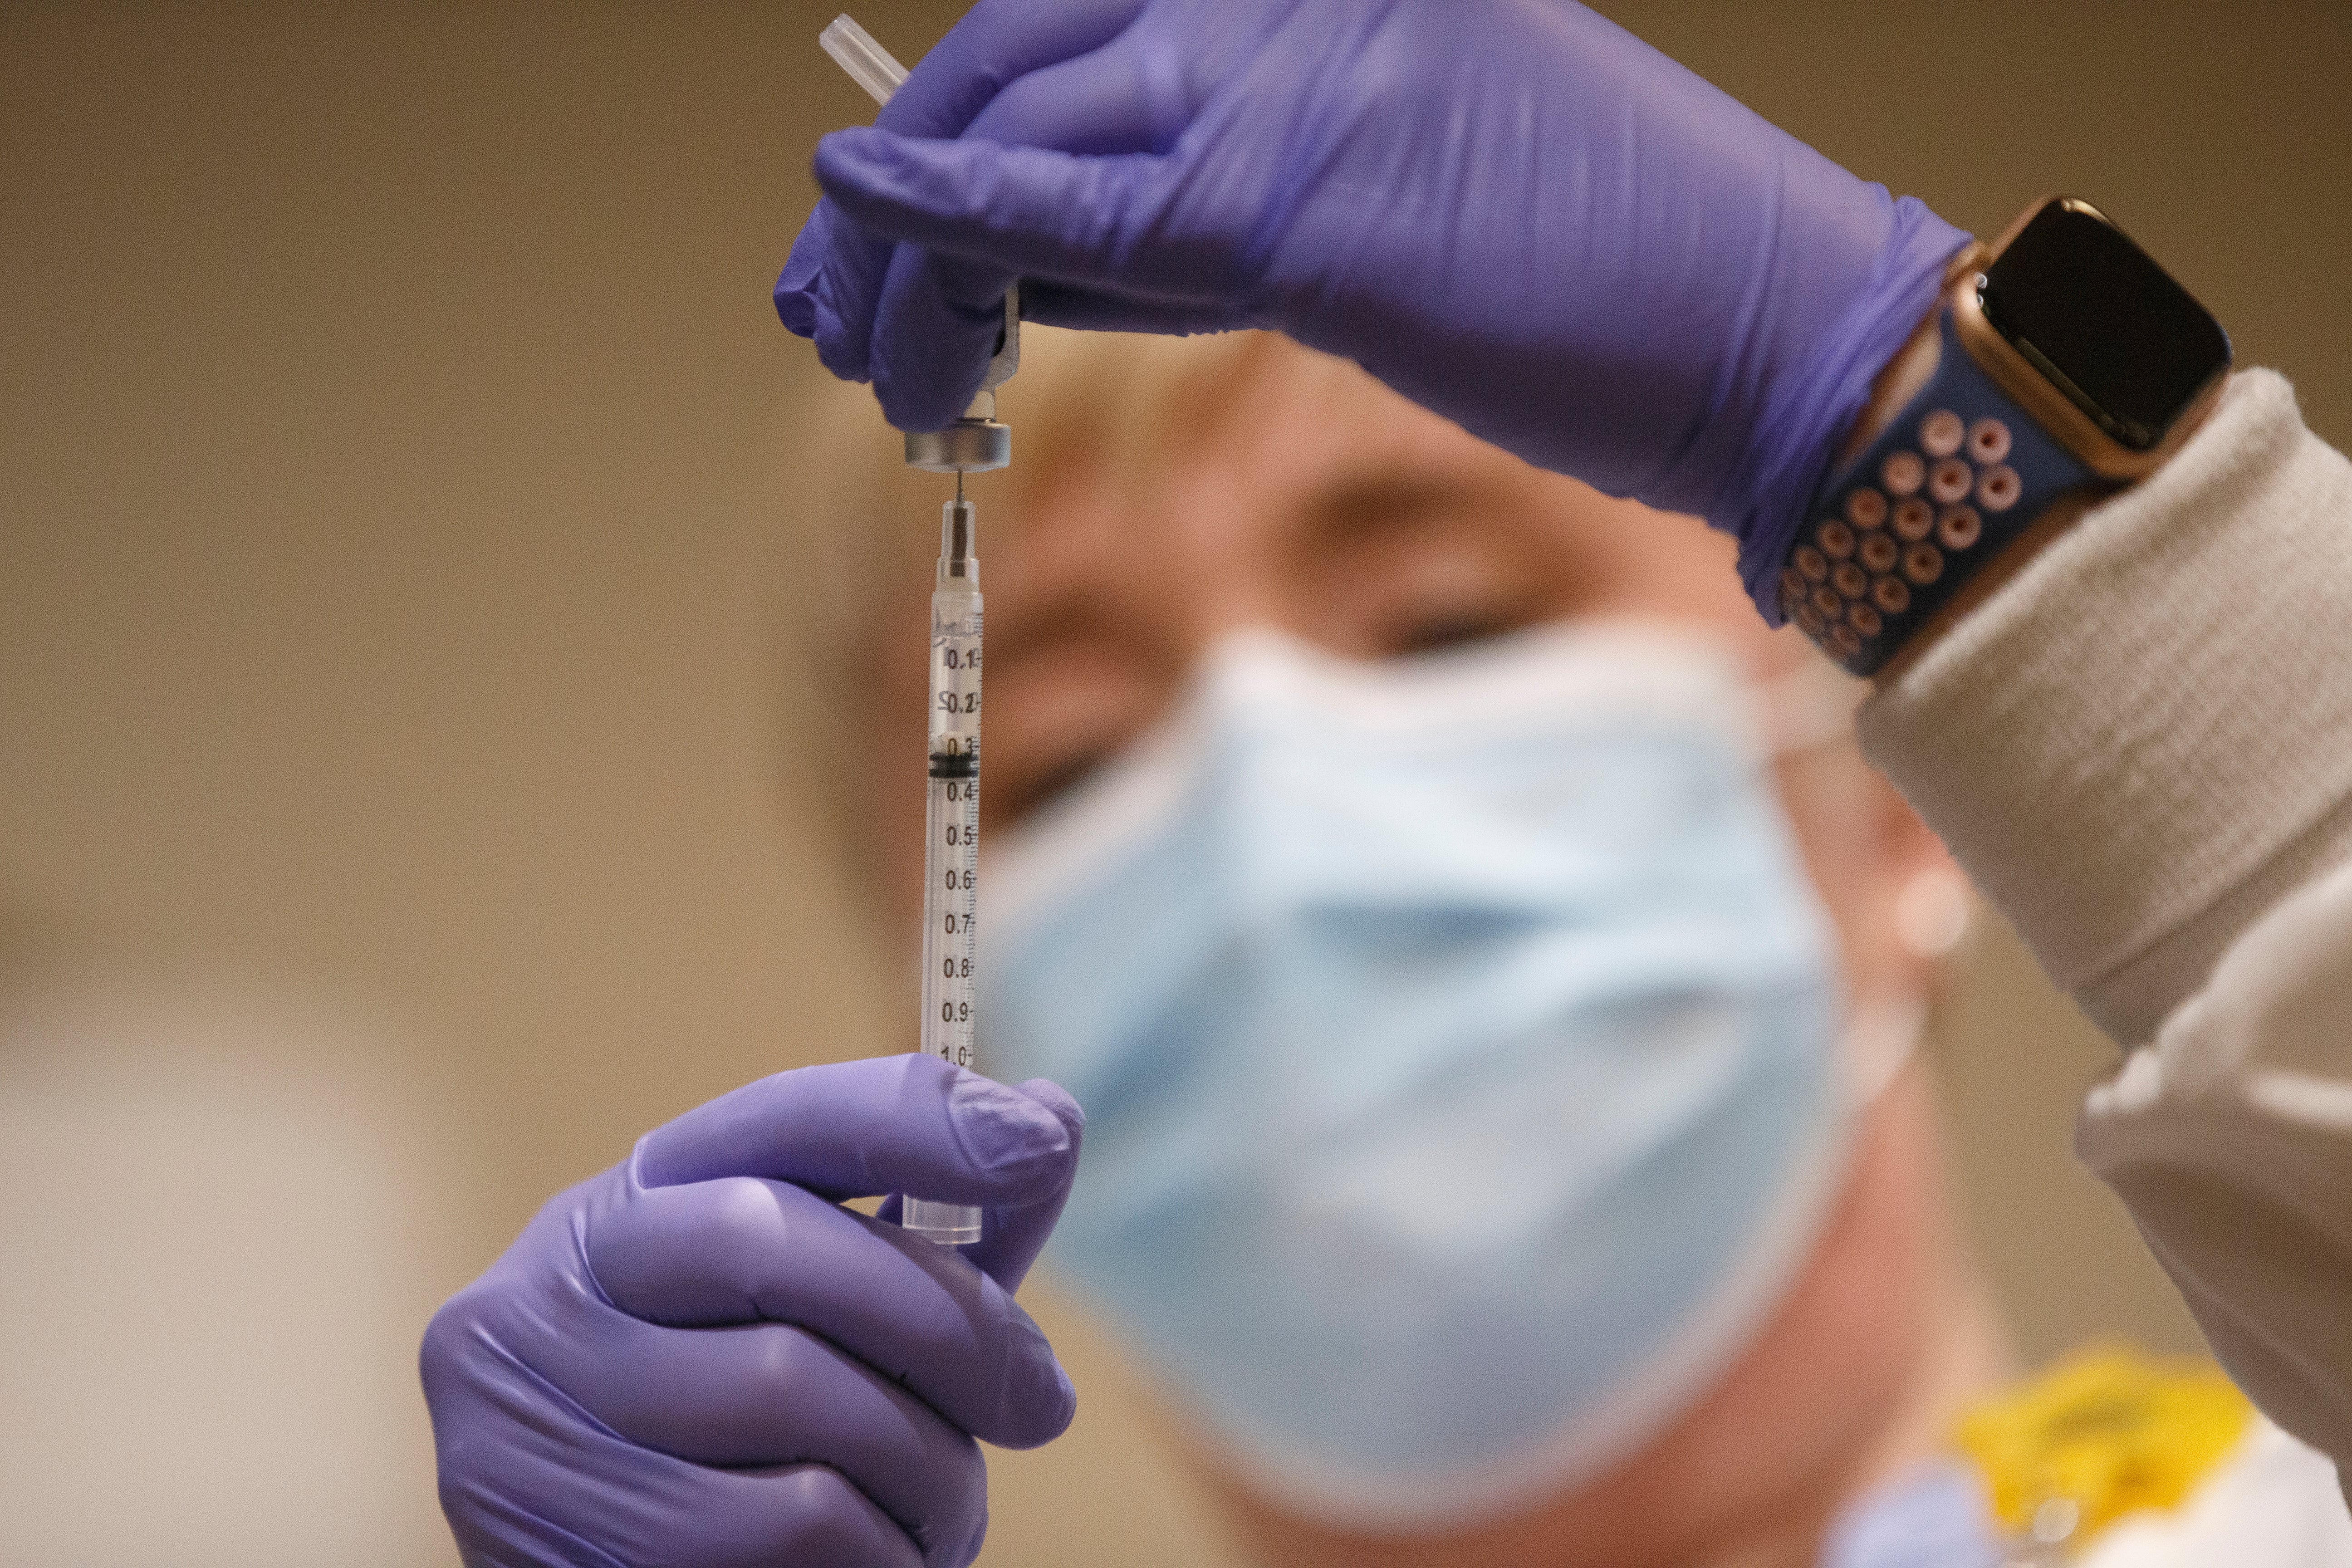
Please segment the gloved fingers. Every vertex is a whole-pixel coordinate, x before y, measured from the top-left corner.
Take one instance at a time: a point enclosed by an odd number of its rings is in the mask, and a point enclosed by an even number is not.
[[[1004,87],[1045,68],[1093,52],[1121,35],[1142,10],[1147,0],[1061,0],[1045,6],[1033,0],[981,0],[916,65],[875,122],[886,130],[916,137],[952,138],[962,133]]]
[[[611,1304],[635,1318],[677,1328],[778,1322],[808,1330],[912,1393],[961,1430],[987,1441],[1021,1448],[1048,1441],[1068,1426],[1075,1395],[1043,1334],[1002,1285],[953,1251],[824,1201],[788,1184],[733,1178],[634,1192],[625,1203],[590,1215],[583,1243],[591,1273]]]
[[[1240,306],[1223,303],[1163,302],[1128,297],[1108,289],[1077,287],[1031,278],[1022,281],[1021,306],[1024,321],[1074,330],[1173,335],[1187,335],[1244,330],[1256,324]]]
[[[979,385],[997,340],[1002,296],[1013,276],[1003,268],[902,245],[889,263],[868,341],[866,367],[884,413],[893,425],[908,431],[940,429],[965,411]],[[1191,116],[1181,77],[1173,68],[1151,69],[1152,61],[1170,62],[1165,53],[1114,46],[1045,67],[1008,82],[961,133],[968,139],[1090,155],[1160,152],[1174,142]]]
[[[1115,46],[1035,70],[1006,84],[961,133],[964,138],[1088,155],[1162,153],[1171,147],[1190,120],[1192,109],[1181,79],[1164,53]]]
[[[889,261],[866,344],[866,368],[887,418],[901,429],[922,431],[941,428],[964,412],[977,390],[998,338],[1002,297],[1013,276],[1003,268],[902,245]],[[1148,68],[1167,55],[1112,46],[1037,68],[1007,82],[961,132],[969,139],[1094,155],[1157,152],[1174,142],[1191,113],[1177,73]]]
[[[658,1562],[688,1568],[770,1568],[778,1563],[822,1563],[841,1568],[924,1568],[924,1554],[906,1531],[838,1472],[818,1465],[720,1470],[647,1451],[586,1420],[536,1379],[504,1384],[494,1410],[441,1390],[433,1403],[441,1504],[467,1563],[562,1563],[604,1568]],[[931,1562],[961,1568],[978,1552],[977,1535],[960,1554],[943,1542]]]
[[[1232,243],[1213,234],[1191,237],[1174,213],[1182,175],[1176,159],[1145,154],[1093,157],[977,141],[916,141],[859,127],[831,133],[819,142],[814,166],[819,184],[855,223],[872,232],[994,266],[1014,275],[1099,288],[1168,303],[1231,304],[1240,290]]]
[[[739,1510],[773,1521],[747,1542],[734,1532],[709,1543],[704,1554],[686,1559],[696,1568],[772,1568],[775,1564],[821,1564],[832,1568],[962,1568],[977,1556],[984,1519],[968,1541],[961,1543],[940,1541],[928,1553],[885,1511],[837,1471],[822,1465],[794,1465],[764,1469],[716,1473],[720,1494],[742,1494]],[[656,1553],[633,1561],[662,1561],[671,1548],[666,1543],[654,1542]]]
[[[966,411],[980,385],[1002,334],[1003,297],[1013,278],[1002,268],[901,245],[893,256],[877,310],[870,342],[868,369],[877,400],[889,423],[905,431],[941,429]]]
[[[982,1240],[959,1249],[965,1260],[991,1278],[1008,1294],[1017,1290],[1050,1235],[1067,1200],[1068,1186],[1045,1201],[1023,1206],[992,1208],[986,1212]],[[1083,1136],[1085,1114],[1074,1098],[1050,1079],[1036,1077],[1018,1086],[1019,1092],[1052,1111],[1066,1129],[1075,1162]],[[1009,1447],[1029,1446],[1003,1439],[989,1438]],[[1058,1429],[1034,1440],[1043,1442],[1058,1434]]]
[[[794,1069],[754,1082],[688,1112],[639,1141],[633,1176],[642,1186],[657,1187],[744,1174],[786,1181],[833,1199],[898,1192],[944,1202],[987,1205],[1038,1204],[1065,1191],[1075,1169],[1076,1143],[1056,1111],[1012,1089],[919,1052]]]
[[[633,1445],[694,1464],[736,1469],[821,1464],[839,1472],[932,1557],[938,1547],[973,1539],[985,1521],[985,1468],[976,1443],[920,1401],[841,1349],[803,1330],[775,1323],[710,1329],[670,1329],[611,1312],[602,1332],[557,1340],[538,1347],[533,1369],[591,1415]]]
[[[876,309],[896,244],[864,232],[827,199],[821,199],[795,241],[772,295],[779,318],[789,331],[812,341],[825,369],[842,380],[868,381],[868,350]]]
[[[1139,10],[1144,0],[1076,0],[1052,6],[1037,6],[1033,0],[982,0],[918,65],[877,117],[876,125],[904,136],[951,138],[963,132],[1008,83],[1017,89],[1034,73],[1084,56],[1120,35]],[[876,309],[896,248],[888,238],[862,231],[828,203],[821,202],[799,234],[774,289],[774,305],[785,328],[814,342],[824,368],[840,378],[862,382],[874,378],[868,354]]]

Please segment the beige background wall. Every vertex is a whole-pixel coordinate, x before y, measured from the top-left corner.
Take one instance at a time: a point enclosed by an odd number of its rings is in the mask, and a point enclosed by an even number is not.
[[[899,1043],[885,975],[849,923],[807,771],[823,768],[785,655],[805,591],[792,527],[791,398],[809,356],[774,323],[767,289],[811,198],[805,159],[817,132],[868,112],[812,44],[830,5],[9,5],[0,19],[0,1563],[444,1563],[412,1345],[431,1306],[483,1266],[546,1194],[618,1158],[636,1131],[761,1071]],[[2322,433],[2352,441],[2347,9],[2336,5],[1864,5],[1813,3],[1604,7],[1828,153],[1986,231],[2053,187],[2098,197],[2220,311],[2247,361],[2286,369]],[[2112,1329],[2179,1345],[2188,1331],[2110,1202],[2064,1159],[2072,1099],[2106,1052],[1997,934],[1981,944],[1941,1046],[1969,1202],[2032,1355]],[[1179,1563],[1215,1560],[1093,1334],[1067,1323],[1087,1403],[1074,1440],[999,1464],[992,1563]],[[956,6],[867,0],[861,18],[908,58],[938,36]]]

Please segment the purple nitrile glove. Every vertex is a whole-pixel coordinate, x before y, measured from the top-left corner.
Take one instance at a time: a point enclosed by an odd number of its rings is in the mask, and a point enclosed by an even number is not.
[[[1968,237],[1917,204],[1854,177],[1614,26],[1564,0],[980,0],[869,128],[838,132],[820,143],[815,172],[829,197],[803,232],[775,290],[780,314],[838,376],[873,380],[887,416],[906,429],[936,428],[963,411],[994,343],[994,306],[1015,276],[1028,318],[1093,329],[1186,332],[1260,325],[1355,360],[1398,391],[1534,463],[1665,509],[1696,512],[1740,539],[1743,578],[1774,620],[1773,569],[1872,380],[1930,307],[1945,262]]]
[[[422,1373],[438,1450],[442,1500],[467,1564],[709,1568],[814,1563],[835,1568],[961,1568],[978,1554],[986,1522],[984,1466],[974,1438],[1019,1448],[1050,1441],[1068,1426],[1076,1398],[1045,1339],[1012,1297],[1057,1218],[1076,1168],[1083,1116],[1066,1093],[1042,1079],[1012,1089],[919,1053],[784,1072],[709,1102],[643,1138],[629,1161],[551,1199],[492,1268],[440,1309],[424,1338]],[[838,1205],[846,1197],[905,1192],[986,1208],[983,1239],[953,1251]]]

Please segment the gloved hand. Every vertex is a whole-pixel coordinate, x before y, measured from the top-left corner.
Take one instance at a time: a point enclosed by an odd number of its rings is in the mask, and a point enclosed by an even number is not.
[[[1076,1164],[1083,1116],[1066,1094],[1042,1079],[1012,1089],[920,1054],[786,1071],[706,1104],[642,1139],[629,1160],[551,1200],[493,1268],[440,1309],[425,1337],[421,1369],[438,1448],[442,1501],[467,1564],[678,1565],[826,1564],[826,1568],[961,1568],[977,1554],[985,1527],[985,1471],[974,1437],[1017,1448],[1050,1441],[1073,1417],[1075,1394],[1042,1334],[1012,1297],[1060,1212]],[[838,1205],[847,1196],[904,1192],[988,1206],[982,1241],[954,1252]]]
[[[1743,576],[1774,620],[1771,571],[1873,378],[1928,309],[1946,259],[1967,237],[1916,203],[1855,178],[1612,25],[1565,0],[982,0],[911,73],[873,128],[836,132],[819,145],[815,173],[829,198],[803,232],[775,290],[780,314],[838,376],[873,380],[887,416],[905,429],[935,429],[959,415],[979,383],[1007,280],[1022,278],[1024,315],[1094,329],[1187,332],[1262,325],[1357,361],[1393,388],[1534,463],[1663,508],[1696,512],[1741,538]]]

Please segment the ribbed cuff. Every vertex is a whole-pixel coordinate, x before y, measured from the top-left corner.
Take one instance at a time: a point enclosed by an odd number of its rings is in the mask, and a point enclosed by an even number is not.
[[[1863,744],[2018,929],[2045,968],[2114,1038],[2137,1044],[2200,982],[2228,942],[2284,893],[2352,853],[2352,465],[2304,428],[2287,383],[2261,370],[2235,376],[2210,423],[2157,475],[2093,509],[1862,710]]]

